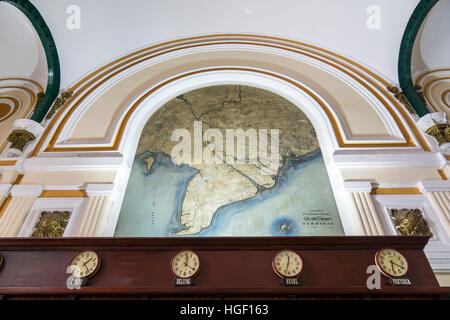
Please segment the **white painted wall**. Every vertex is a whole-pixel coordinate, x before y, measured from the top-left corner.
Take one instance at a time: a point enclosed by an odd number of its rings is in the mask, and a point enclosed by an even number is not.
[[[47,64],[44,51],[38,35],[30,22],[22,12],[13,6],[4,2],[0,2],[0,78],[17,77],[22,77],[35,80],[45,86],[47,82]]]
[[[225,32],[267,34],[309,42],[341,52],[366,64],[397,82],[397,69],[398,53],[403,32],[410,16],[419,0],[313,0],[130,0],[126,1],[94,0],[32,0],[33,4],[38,8],[52,31],[58,48],[62,67],[62,88],[66,86],[95,68],[128,52],[153,43],[194,35]],[[70,15],[65,12],[70,5],[78,5],[81,10],[81,28],[72,30],[67,29],[66,22]],[[369,29],[366,25],[368,19],[367,8],[373,5],[380,7],[380,29]]]

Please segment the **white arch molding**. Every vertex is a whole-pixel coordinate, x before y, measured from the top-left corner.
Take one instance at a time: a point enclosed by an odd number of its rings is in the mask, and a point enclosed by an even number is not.
[[[115,135],[120,122],[127,109],[122,107],[122,113],[118,115],[109,129],[106,137],[97,141],[92,140],[86,141],[71,140],[71,137],[77,123],[93,102],[112,87],[129,76],[139,71],[162,62],[167,63],[174,58],[190,54],[209,52],[231,51],[254,52],[273,54],[274,58],[278,57],[287,57],[294,60],[303,62],[327,72],[352,88],[355,92],[368,101],[382,121],[390,136],[352,137],[346,122],[341,114],[333,111],[333,115],[336,120],[342,135],[343,143],[405,143],[405,140],[398,125],[381,101],[354,79],[333,67],[309,57],[284,51],[280,49],[268,48],[255,48],[251,45],[215,45],[214,48],[207,47],[183,49],[176,52],[167,53],[160,57],[153,58],[147,61],[143,61],[122,71],[101,85],[86,97],[82,99],[81,103],[74,111],[60,132],[57,136],[55,147],[60,148],[68,147],[73,148],[81,148],[95,145],[97,147],[107,147],[113,144]],[[256,68],[246,65],[240,65],[235,67],[248,68],[257,70]],[[413,133],[412,138],[416,144],[420,144]],[[402,122],[408,129],[410,131],[406,122]],[[366,84],[373,89],[373,85]],[[195,71],[198,69],[192,69],[189,71]],[[358,79],[365,81],[358,76]],[[221,65],[221,68],[226,67]],[[174,77],[178,75],[171,75]]]
[[[115,185],[115,200],[104,236],[113,236],[117,223],[128,180],[142,130],[152,114],[166,103],[176,97],[187,92],[204,87],[219,85],[243,85],[255,87],[272,92],[286,99],[298,107],[309,118],[317,135],[327,171],[343,227],[346,235],[353,235],[357,233],[352,217],[345,213],[349,211],[341,175],[334,162],[333,155],[334,151],[338,149],[338,144],[331,124],[325,112],[317,101],[304,91],[292,84],[277,77],[261,73],[242,70],[231,69],[199,73],[177,80],[155,91],[144,100],[133,113],[126,125],[121,143],[118,151],[123,155],[127,164],[118,175]],[[301,85],[315,94],[329,109],[333,110],[332,106],[316,92],[303,84]]]

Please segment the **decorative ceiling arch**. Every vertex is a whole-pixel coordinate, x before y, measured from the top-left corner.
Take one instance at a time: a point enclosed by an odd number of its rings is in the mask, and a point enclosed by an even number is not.
[[[415,85],[421,87],[424,97],[434,112],[445,112],[450,119],[450,68],[438,68],[440,69],[429,70],[421,74],[416,80]]]
[[[38,35],[43,46],[47,62],[48,72],[48,80],[46,89],[44,95],[37,106],[36,106],[31,119],[38,122],[41,122],[59,93],[60,81],[60,68],[59,59],[55,42],[49,29],[45,21],[35,6],[28,0],[1,0],[17,8],[30,20]]]
[[[83,104],[91,104],[110,87],[140,70],[144,65],[149,68],[162,61],[182,55],[187,55],[200,48],[204,51],[231,50],[237,46],[246,47],[248,51],[277,51],[278,57],[294,57],[313,61],[317,68],[326,69],[331,74],[338,75],[360,91],[364,93],[366,101],[380,105],[380,114],[385,113],[388,118],[392,119],[392,125],[397,127],[402,136],[403,142],[395,141],[376,142],[372,141],[356,142],[346,141],[345,137],[340,140],[337,134],[339,147],[347,148],[396,147],[420,147],[429,152],[428,145],[421,133],[417,129],[413,120],[405,108],[385,89],[390,83],[381,76],[349,58],[343,56],[316,46],[295,41],[266,36],[234,34],[221,34],[219,35],[208,35],[175,40],[154,45],[129,54],[101,67],[85,77],[68,89],[74,93],[51,120],[33,154],[35,156],[42,152],[110,151],[118,150],[127,121],[131,115],[123,114],[119,120],[109,143],[105,142],[90,146],[60,143],[64,139],[61,135],[73,121],[72,117]],[[198,68],[193,68],[189,71],[171,75],[152,85],[148,94],[186,74],[200,72]],[[145,93],[141,92],[134,95],[130,104],[137,108],[135,102],[140,101]],[[262,71],[283,76],[279,72],[267,70]],[[340,118],[334,120],[340,123]],[[233,66],[244,68],[246,66]]]
[[[8,143],[6,139],[15,120],[29,117],[36,105],[39,99],[38,94],[43,91],[41,84],[34,80],[22,78],[0,78],[0,104],[2,104],[0,111],[3,111],[2,116],[0,119],[0,136],[4,137],[4,141],[1,142],[0,147],[0,153],[2,153]],[[6,115],[4,113],[6,109]]]

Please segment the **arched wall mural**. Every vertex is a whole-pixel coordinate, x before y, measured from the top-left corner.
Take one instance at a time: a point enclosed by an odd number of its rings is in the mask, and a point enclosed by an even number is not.
[[[376,166],[385,159],[379,148],[388,148],[399,155],[390,159],[390,166],[397,167],[414,159],[427,164],[415,170],[424,177],[441,179],[438,171],[430,167],[441,160],[429,153],[429,143],[416,127],[410,114],[385,88],[391,82],[359,63],[336,53],[310,44],[266,36],[229,34],[201,36],[161,43],[136,51],[100,67],[67,89],[74,93],[46,122],[46,128],[39,141],[32,147],[31,158],[24,161],[21,185],[35,184],[45,177],[45,189],[77,189],[76,196],[85,195],[90,183],[98,181],[111,185],[113,196],[100,226],[87,228],[97,235],[113,235],[115,230],[140,135],[145,123],[158,108],[181,94],[206,86],[230,84],[252,86],[270,91],[286,99],[302,109],[312,123],[318,137],[345,234],[365,234],[362,220],[343,187],[343,181],[365,179],[365,167]],[[409,179],[408,170],[393,169],[385,174],[385,170],[377,170],[379,174],[371,177],[375,183],[383,183],[385,177],[402,176],[398,179]],[[61,175],[60,171],[68,168],[74,173]],[[356,162],[361,161],[365,164],[349,170]]]
[[[183,94],[165,104],[152,115],[142,130],[114,236],[255,236],[342,235],[343,231],[333,193],[314,128],[308,118],[299,108],[280,96],[264,90],[241,85],[222,85],[197,89]]]
[[[56,195],[81,199],[80,216],[76,217],[68,234],[86,236],[113,236],[116,229],[141,133],[148,119],[167,102],[190,91],[209,86],[230,85],[249,86],[269,91],[289,101],[305,114],[314,128],[321,148],[324,163],[345,235],[370,234],[383,234],[383,227],[376,217],[376,210],[370,195],[371,190],[419,194],[417,179],[442,179],[439,170],[442,160],[438,155],[431,153],[428,139],[417,129],[413,118],[386,88],[392,82],[358,62],[334,52],[310,44],[272,37],[253,35],[224,34],[194,37],[161,43],[138,50],[100,67],[67,89],[73,93],[45,122],[45,131],[37,142],[29,147],[31,151],[30,158],[18,163],[13,159],[4,165],[4,172],[20,167],[21,175],[17,181],[20,186],[42,186],[43,192],[39,193],[43,203]],[[0,214],[6,217],[16,213],[14,195],[5,201]],[[343,184],[347,181],[365,181],[363,191],[353,191]],[[21,217],[15,220],[18,231],[28,212],[24,207]],[[392,156],[387,161],[386,148]],[[411,176],[412,169],[418,176]],[[395,185],[394,181],[404,181]]]

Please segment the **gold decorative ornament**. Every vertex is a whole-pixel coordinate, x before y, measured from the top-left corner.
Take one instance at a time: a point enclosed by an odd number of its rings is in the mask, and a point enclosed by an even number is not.
[[[36,97],[37,97],[35,105],[36,108],[39,105],[43,98],[45,94],[43,94],[45,93],[41,91],[39,92],[38,92]]]
[[[31,237],[38,238],[58,238],[63,236],[66,227],[70,218],[71,212],[69,211],[55,211],[51,212],[49,211],[45,211],[41,213],[41,214],[38,222],[35,227]]]
[[[404,105],[411,114],[417,115],[416,111],[413,109],[408,100],[406,96],[403,92],[401,92],[399,88],[395,86],[386,86],[386,88],[400,103]]]
[[[432,126],[425,131],[425,133],[431,136],[432,136],[438,141],[439,145],[450,142],[450,126],[447,122],[443,124],[436,124]]]
[[[421,86],[416,84],[415,89],[418,95],[423,101],[426,105],[427,103],[427,102]]]
[[[402,235],[415,236],[431,236],[432,234],[424,218],[420,209],[390,209],[390,214],[393,221],[396,229],[398,233]]]
[[[58,109],[60,109],[67,101],[69,99],[73,96],[73,91],[63,91],[60,95],[55,101],[53,105],[49,111],[45,118],[45,120],[48,120],[52,118]]]
[[[12,133],[8,136],[7,140],[12,143],[11,148],[23,151],[26,144],[36,138],[31,132],[24,130],[15,130],[11,132]]]

